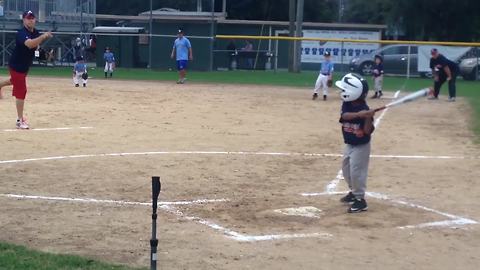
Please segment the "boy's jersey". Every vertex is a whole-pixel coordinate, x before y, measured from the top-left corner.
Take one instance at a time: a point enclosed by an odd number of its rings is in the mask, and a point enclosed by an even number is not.
[[[364,133],[365,119],[343,120],[341,116],[339,122],[342,124],[342,132],[345,144],[355,145],[359,145],[369,143],[372,135],[368,134],[368,135]],[[361,111],[365,110],[369,110],[369,108],[365,101],[361,102],[363,103],[356,104],[353,102],[343,102],[341,111],[341,115],[345,113],[352,113]]]
[[[176,55],[176,59],[177,61],[182,60],[189,60],[189,49],[191,48],[191,44],[189,40],[185,37],[180,38],[177,38],[174,43],[173,48],[175,48]]]
[[[379,63],[381,64],[374,64],[373,69],[374,71],[377,70],[377,73],[374,72],[373,75],[374,77],[378,77],[384,74],[384,72],[383,63]]]
[[[321,67],[320,72],[321,74],[328,75],[332,74],[334,70],[334,66],[333,62],[329,61],[325,61],[321,63]]]
[[[104,55],[104,60],[109,63],[115,62],[114,54],[111,52],[105,52]]]
[[[74,71],[77,72],[87,72],[87,65],[84,63],[76,63],[74,66]]]

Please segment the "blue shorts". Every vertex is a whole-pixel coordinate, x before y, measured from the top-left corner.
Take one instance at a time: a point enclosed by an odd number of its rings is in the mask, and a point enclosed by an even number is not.
[[[188,64],[188,60],[177,60],[177,68],[179,71],[187,69]]]

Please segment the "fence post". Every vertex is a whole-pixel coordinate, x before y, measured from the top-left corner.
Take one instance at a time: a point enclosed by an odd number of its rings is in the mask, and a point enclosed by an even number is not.
[[[411,59],[410,61],[411,53],[411,45],[408,46],[407,61],[407,72],[406,74],[408,80],[410,77],[410,69]]]

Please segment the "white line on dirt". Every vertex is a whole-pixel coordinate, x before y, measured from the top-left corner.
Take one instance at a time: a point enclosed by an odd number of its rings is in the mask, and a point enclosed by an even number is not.
[[[56,131],[75,130],[79,129],[83,130],[88,129],[93,129],[93,127],[61,127],[57,128],[34,128],[26,130],[16,129],[5,129],[0,131],[7,132],[15,132],[20,131],[24,132],[33,131]]]
[[[285,239],[304,238],[331,238],[333,235],[326,233],[289,234],[267,235],[248,235],[239,233],[207,220],[198,217],[185,215],[183,212],[172,206],[202,204],[224,202],[230,201],[227,199],[197,199],[199,200],[183,201],[158,201],[159,208],[177,216],[177,217],[204,225],[222,233],[226,236],[234,240],[242,242],[268,241]],[[53,201],[81,203],[107,204],[125,206],[130,205],[149,206],[153,204],[149,202],[140,202],[117,200],[111,200],[87,198],[80,198],[58,197],[12,194],[0,194],[0,197],[10,198],[24,200],[38,200]]]
[[[336,157],[334,158],[342,157],[342,154],[317,153],[273,152],[252,152],[218,151],[159,151],[155,152],[141,152],[119,153],[88,154],[57,156],[34,158],[7,160],[0,161],[0,164],[19,163],[41,161],[71,159],[106,157],[121,157],[128,156],[151,155],[223,155],[268,156],[286,156],[309,157]],[[477,159],[480,157],[450,156],[436,156],[414,155],[371,155],[372,158],[383,158],[406,159]]]
[[[449,218],[448,220],[432,222],[418,224],[416,225],[409,225],[397,227],[397,228],[404,229],[424,228],[433,227],[443,227],[454,228],[460,226],[467,225],[478,224],[478,222],[474,220],[456,215],[444,212],[417,204],[404,201],[405,200],[394,199],[384,194],[373,192],[366,192],[367,196],[381,200],[387,201],[412,208],[420,209],[425,211],[433,213]],[[348,191],[338,192],[330,192],[326,192],[310,193],[301,193],[300,195],[305,197],[322,196],[335,195],[346,194]]]
[[[330,238],[334,235],[327,233],[316,233],[294,234],[283,234],[261,235],[250,235],[242,234],[215,223],[198,217],[185,215],[183,212],[177,209],[170,206],[161,206],[161,208],[172,214],[176,215],[180,218],[198,223],[206,226],[214,230],[222,233],[226,236],[234,240],[241,242],[248,242],[267,241],[287,239],[304,238]]]
[[[93,203],[102,204],[130,205],[152,206],[152,203],[148,202],[140,202],[117,200],[94,199],[92,198],[74,198],[68,197],[46,196],[29,195],[15,194],[0,194],[0,197],[4,197],[17,199],[32,200],[62,201],[67,202]],[[184,205],[201,204],[221,202],[227,202],[227,199],[197,199],[199,200],[183,201],[159,201],[158,204],[161,205]]]

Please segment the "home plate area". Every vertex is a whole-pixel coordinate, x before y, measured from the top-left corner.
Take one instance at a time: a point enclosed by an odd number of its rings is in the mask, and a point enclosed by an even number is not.
[[[331,192],[329,193],[304,193],[290,201],[283,197],[246,198],[239,200],[230,200],[225,202],[205,205],[192,205],[175,207],[180,213],[188,219],[204,225],[237,241],[259,241],[298,238],[327,238],[332,237],[344,230],[385,229],[405,229],[443,227],[453,227],[477,223],[472,220],[401,200],[392,199],[385,195],[371,192],[367,194],[369,206],[369,211],[356,214],[346,214],[348,206],[338,201],[344,192]]]

